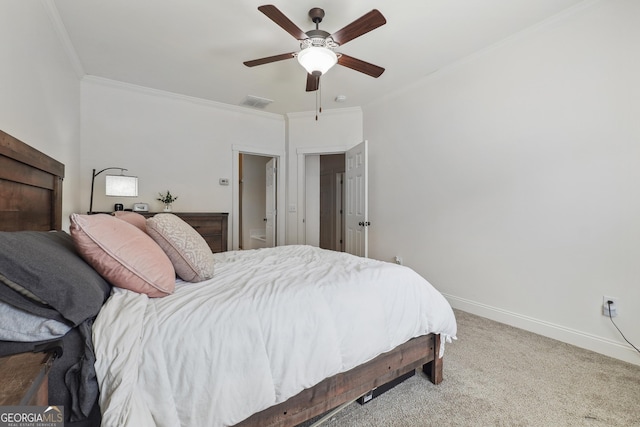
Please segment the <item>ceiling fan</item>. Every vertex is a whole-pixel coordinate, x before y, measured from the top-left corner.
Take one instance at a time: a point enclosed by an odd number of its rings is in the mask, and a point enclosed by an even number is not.
[[[335,52],[335,49],[356,38],[385,24],[386,20],[378,10],[374,9],[336,32],[332,34],[319,29],[319,24],[325,16],[324,10],[320,8],[312,8],[309,12],[309,16],[316,25],[316,29],[304,32],[273,5],[265,5],[257,7],[260,11],[299,41],[301,50],[297,52],[286,53],[244,62],[245,66],[252,67],[296,57],[298,61],[307,71],[306,91],[318,91],[320,76],[327,72],[333,65],[338,64],[377,78],[386,70],[382,67],[360,60],[344,54]]]

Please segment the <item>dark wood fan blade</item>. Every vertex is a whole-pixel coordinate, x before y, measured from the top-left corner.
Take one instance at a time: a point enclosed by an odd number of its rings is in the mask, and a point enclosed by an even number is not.
[[[253,60],[249,61],[245,61],[244,64],[248,67],[252,67],[269,63],[284,60],[289,59],[294,57],[295,53],[287,53]]]
[[[338,58],[338,64],[377,78],[386,70],[383,68],[375,65],[343,54]]]
[[[259,12],[260,11],[295,38],[299,40],[307,39],[308,37],[299,27],[290,20],[278,9],[273,5],[264,5],[258,7]]]
[[[320,76],[315,76],[309,73],[307,74],[306,91],[309,92],[318,90],[319,86],[319,80]]]
[[[333,40],[340,45],[343,45],[348,42],[385,24],[386,20],[382,14],[376,9],[374,9],[340,30],[331,35]]]

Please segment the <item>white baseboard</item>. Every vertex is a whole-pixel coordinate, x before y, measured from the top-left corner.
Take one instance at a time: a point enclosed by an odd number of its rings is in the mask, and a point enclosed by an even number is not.
[[[630,347],[609,339],[589,334],[559,325],[487,305],[455,296],[442,293],[453,308],[457,309],[525,330],[586,349],[636,365],[640,365],[640,355]]]

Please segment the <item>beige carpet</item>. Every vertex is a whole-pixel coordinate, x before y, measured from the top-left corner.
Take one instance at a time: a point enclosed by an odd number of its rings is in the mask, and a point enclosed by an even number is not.
[[[449,426],[640,426],[640,367],[457,310],[458,340],[446,347],[443,383],[435,387],[420,373],[363,406],[353,403],[322,426],[330,427]]]

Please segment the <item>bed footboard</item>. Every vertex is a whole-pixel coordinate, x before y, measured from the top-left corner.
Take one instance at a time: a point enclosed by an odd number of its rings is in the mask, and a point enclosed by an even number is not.
[[[423,365],[423,372],[428,376],[432,383],[436,384],[436,385],[441,383],[443,379],[443,358],[437,357],[440,348],[441,342],[440,343],[441,337],[439,334],[432,334],[433,340],[433,344],[435,352],[434,356],[432,360]]]
[[[442,382],[442,359],[437,358],[440,344],[440,335],[430,334],[415,338],[386,353],[382,354],[374,359],[349,371],[330,377],[313,387],[303,391],[284,402],[257,413],[240,423],[235,427],[294,426],[326,412],[347,402],[353,401],[369,391],[421,366],[434,384]]]

